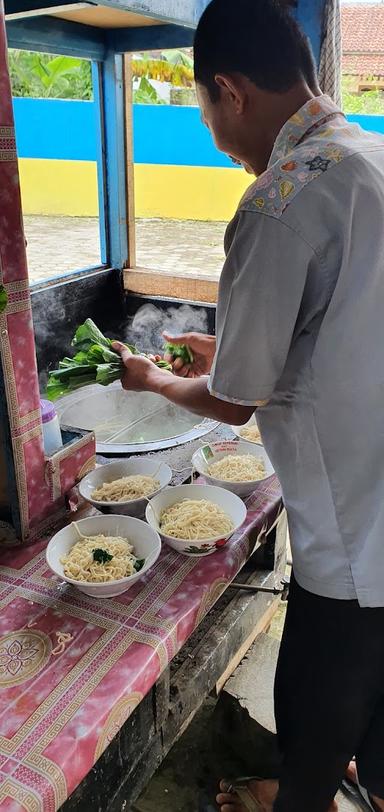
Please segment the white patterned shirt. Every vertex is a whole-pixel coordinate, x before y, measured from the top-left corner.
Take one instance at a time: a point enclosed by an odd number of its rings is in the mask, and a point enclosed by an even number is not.
[[[268,404],[256,412],[263,441],[279,477],[288,514],[295,576],[301,586],[314,594],[337,599],[357,599],[362,607],[384,606],[384,139],[349,123],[327,95],[309,102],[281,128],[267,169],[248,189],[226,234],[226,260],[221,277],[217,313],[217,352],[209,383],[210,392],[217,398],[246,405],[268,400]]]

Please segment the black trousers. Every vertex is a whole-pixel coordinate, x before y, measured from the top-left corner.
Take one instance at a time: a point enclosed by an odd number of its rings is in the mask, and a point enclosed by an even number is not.
[[[327,812],[344,776],[349,761],[356,755],[359,781],[372,794],[384,799],[384,608],[362,609],[357,602],[322,598],[305,591],[293,580],[291,588],[275,683],[275,710],[279,745],[282,756],[279,794],[274,807],[275,812]]]

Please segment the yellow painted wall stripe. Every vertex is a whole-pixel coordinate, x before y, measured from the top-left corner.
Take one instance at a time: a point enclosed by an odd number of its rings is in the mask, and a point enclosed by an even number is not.
[[[98,216],[97,167],[96,162],[88,161],[70,161],[39,159],[19,159],[19,164],[23,209],[25,214],[60,216],[64,215],[77,216]]]
[[[224,168],[136,164],[135,169],[135,200],[136,216],[147,218],[153,217],[177,219],[193,219],[207,221],[228,221],[233,215],[240,199],[251,180],[245,172]],[[24,214],[60,216],[98,216],[97,180],[97,167],[95,162],[39,159],[24,159],[19,160],[23,206]]]
[[[245,172],[223,168],[154,165],[136,164],[135,169],[135,193],[136,213],[137,217],[157,217],[211,221],[227,221],[231,219],[244,192],[250,183],[250,178]]]

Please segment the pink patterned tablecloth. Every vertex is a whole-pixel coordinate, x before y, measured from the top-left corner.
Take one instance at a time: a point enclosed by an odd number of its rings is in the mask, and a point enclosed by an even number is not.
[[[89,598],[55,578],[47,568],[44,552],[47,540],[27,548],[3,552],[0,559],[0,812],[55,812],[83,779],[117,732],[242,566],[250,552],[249,533],[272,521],[280,500],[279,483],[272,477],[248,502],[248,515],[244,525],[220,551],[208,557],[195,559],[181,556],[164,546],[157,565],[124,595],[114,599],[99,601]]]

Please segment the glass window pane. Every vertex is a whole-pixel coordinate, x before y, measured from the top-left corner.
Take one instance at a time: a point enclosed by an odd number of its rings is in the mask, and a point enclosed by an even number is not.
[[[357,4],[348,0],[342,0],[341,16],[342,30],[342,95],[344,112],[364,128],[382,133],[384,132],[384,7],[383,3],[372,3],[365,0]]]
[[[191,48],[169,51],[134,54],[132,59],[133,93],[134,108],[133,115],[136,231],[136,266],[164,273],[218,278],[224,261],[223,240],[226,225],[235,212],[241,196],[251,181],[248,175],[215,147],[209,132],[202,122],[194,88],[192,54]]]
[[[31,283],[57,278],[70,272],[101,264],[99,225],[97,145],[98,132],[97,121],[98,112],[93,98],[91,65],[89,61],[66,56],[42,54],[10,49],[9,60],[12,85],[23,210],[29,272]]]

